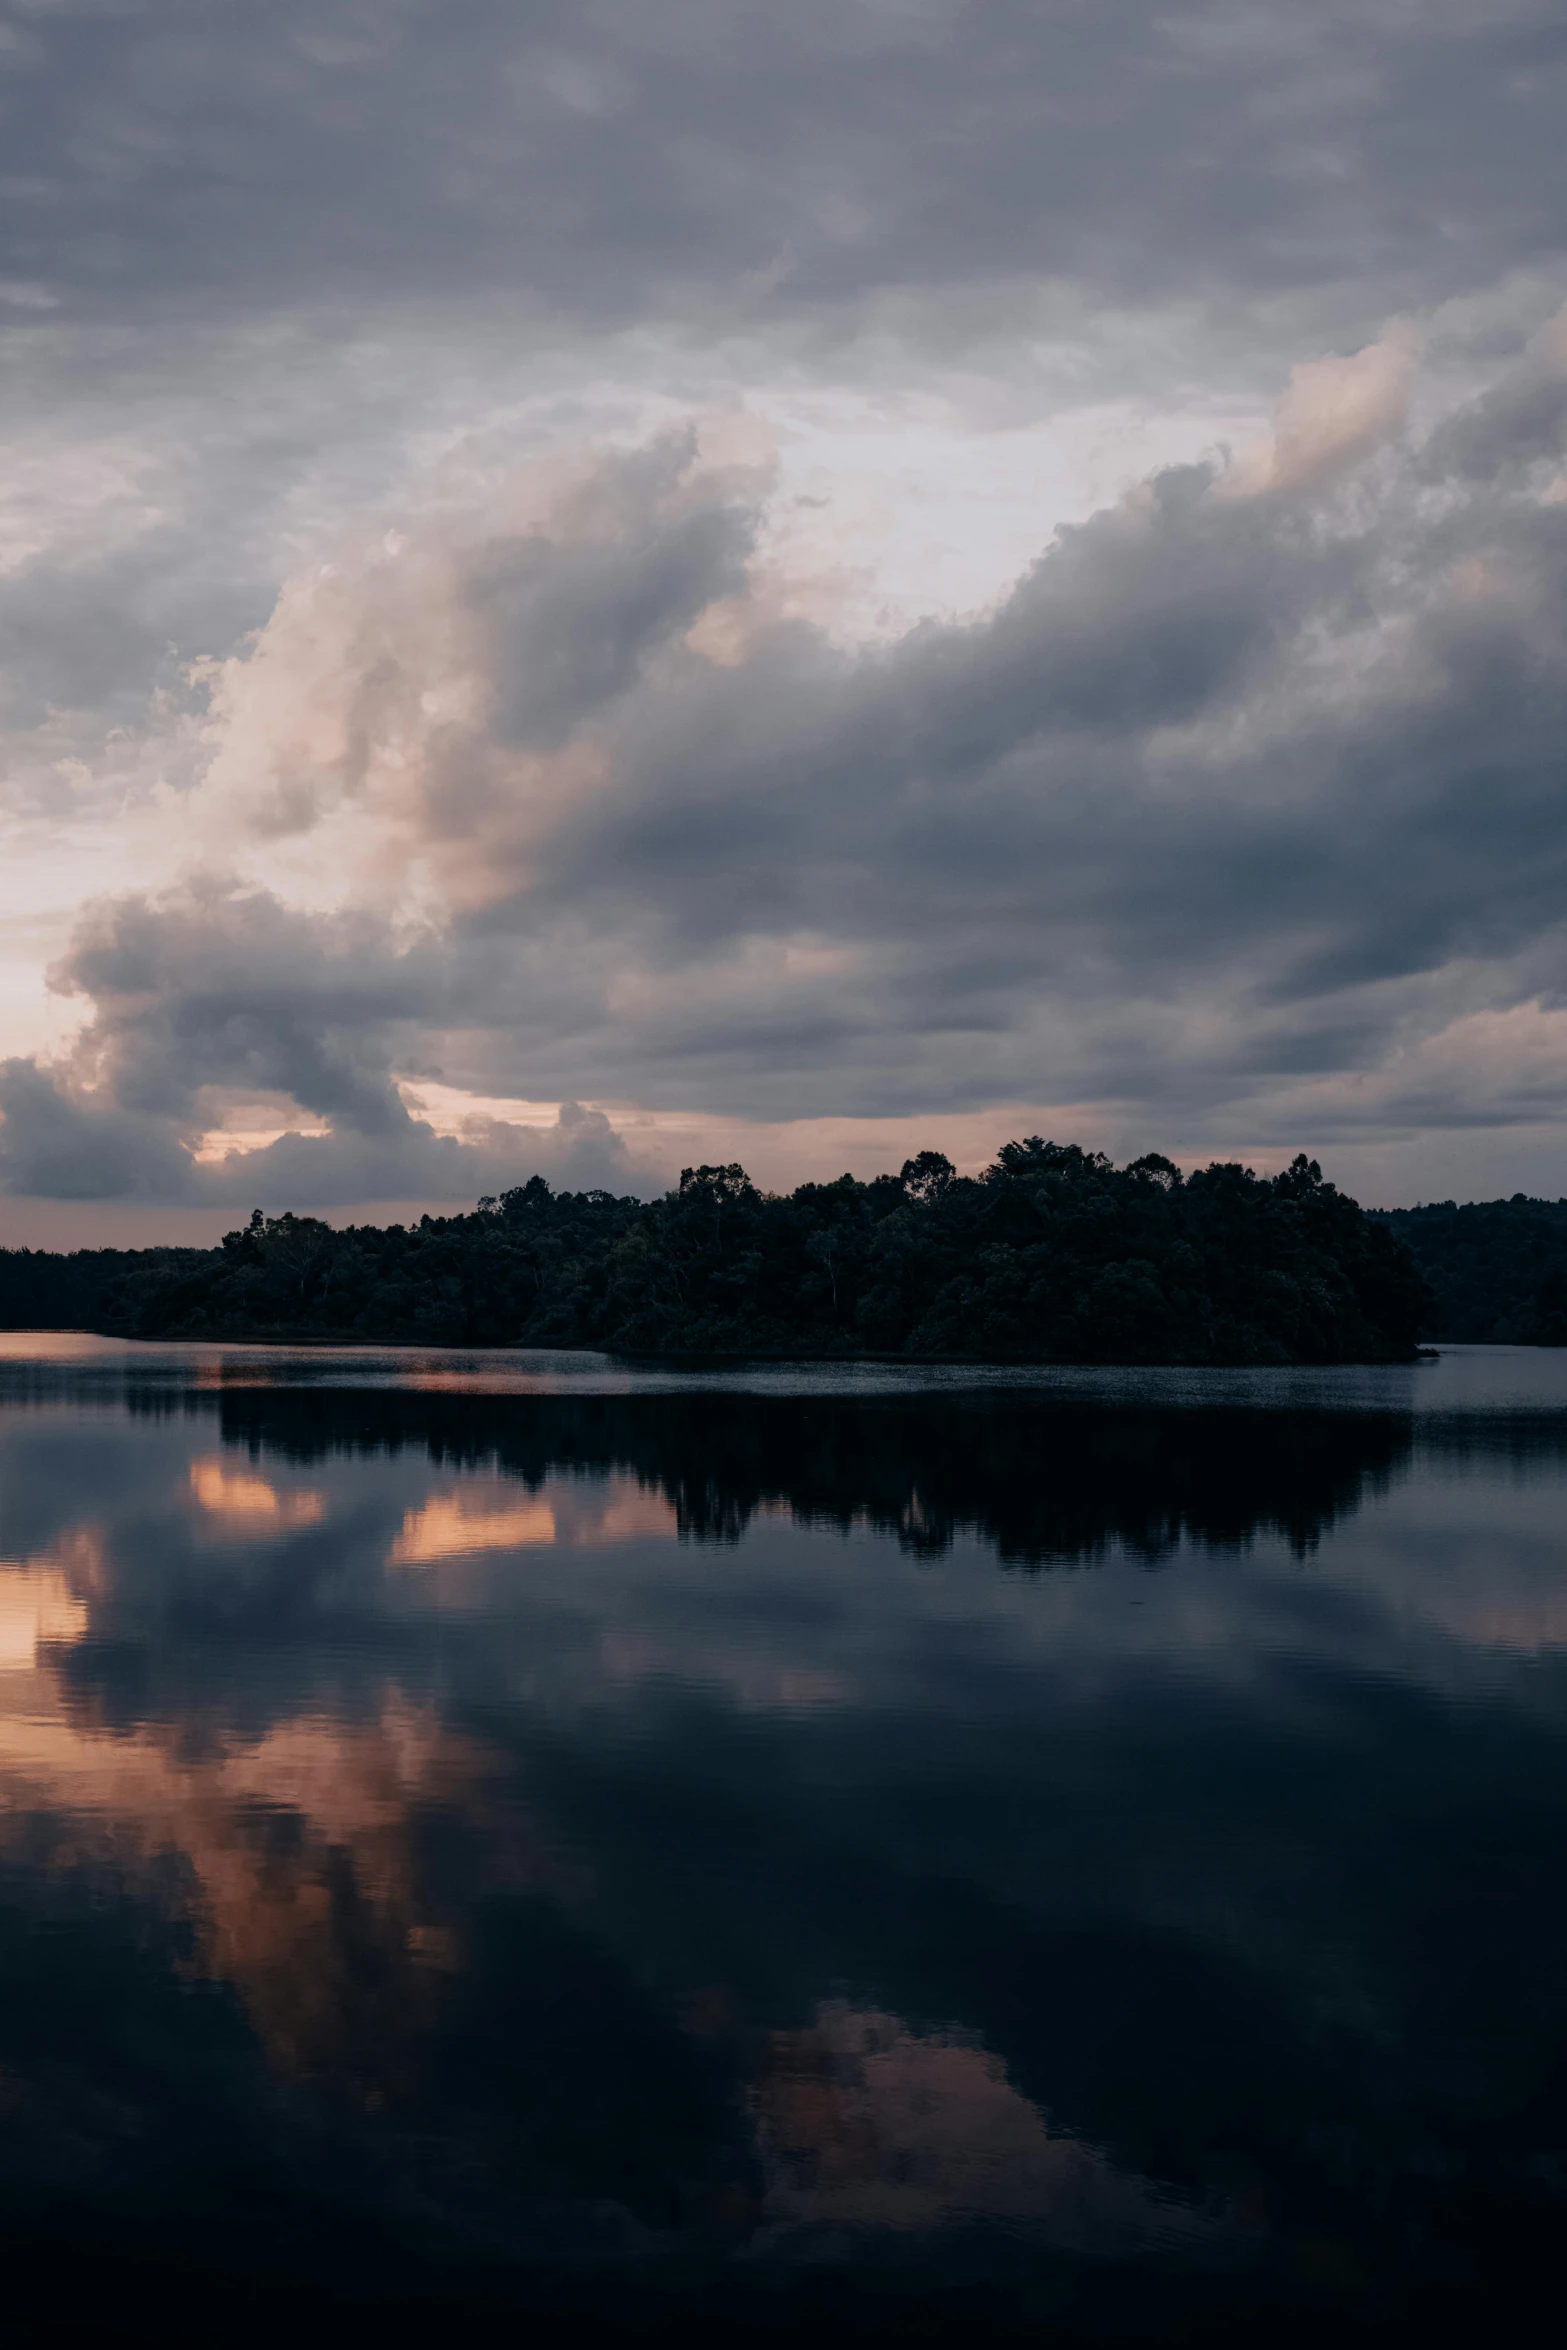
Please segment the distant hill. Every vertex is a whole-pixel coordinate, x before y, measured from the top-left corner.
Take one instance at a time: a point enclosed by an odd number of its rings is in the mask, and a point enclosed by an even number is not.
[[[804,1185],[786,1198],[761,1194],[738,1165],[685,1170],[678,1189],[653,1204],[600,1191],[554,1194],[540,1177],[461,1216],[338,1231],[311,1217],[256,1215],[212,1250],[0,1254],[0,1327],[80,1327],[132,1336],[592,1347],[645,1356],[899,1356],[1066,1362],[1268,1364],[1409,1359],[1428,1301],[1414,1263],[1389,1228],[1335,1189],[1304,1156],[1275,1178],[1220,1164],[1186,1176],[1155,1153],[1127,1165],[1036,1138],[1007,1144],[980,1178],[961,1178],[940,1153],[922,1152],[895,1175]]]
[[[1540,1200],[1519,1193],[1505,1200],[1458,1205],[1450,1201],[1373,1214],[1411,1250],[1433,1293],[1435,1302],[1421,1335],[1450,1341],[1567,1345],[1567,1199]]]

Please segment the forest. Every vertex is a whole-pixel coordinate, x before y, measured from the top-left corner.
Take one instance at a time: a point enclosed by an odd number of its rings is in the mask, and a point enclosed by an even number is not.
[[[1223,1163],[1186,1175],[1157,1153],[1118,1167],[1103,1155],[1033,1137],[1006,1144],[980,1177],[962,1177],[942,1154],[924,1150],[894,1174],[802,1186],[787,1196],[761,1193],[738,1164],[684,1170],[677,1189],[653,1203],[600,1191],[554,1193],[539,1176],[463,1214],[400,1226],[335,1229],[313,1216],[255,1214],[213,1249],[0,1253],[0,1328],[80,1328],[119,1336],[592,1348],[632,1356],[816,1358],[857,1355],[1131,1364],[1269,1364],[1410,1359],[1433,1306],[1416,1262],[1388,1220],[1367,1214],[1303,1155],[1272,1178]]]
[[[1508,1199],[1460,1205],[1448,1201],[1381,1213],[1376,1217],[1410,1249],[1433,1294],[1424,1334],[1452,1342],[1480,1342],[1567,1346],[1567,1200],[1538,1200],[1519,1193]]]

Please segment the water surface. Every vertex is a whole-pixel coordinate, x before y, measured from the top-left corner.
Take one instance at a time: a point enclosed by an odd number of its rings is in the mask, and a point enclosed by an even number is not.
[[[32,2278],[65,2322],[110,2296],[118,2331],[198,2332],[219,2295],[225,2334],[400,2319],[726,2332],[1241,2340],[1507,2319],[1553,2270],[1567,2192],[1567,1354],[1464,1348],[1407,1368],[1276,1373],[912,1371],[885,1365],[649,1375],[596,1357],[168,1346],[0,1338],[0,2173],[9,2276]]]

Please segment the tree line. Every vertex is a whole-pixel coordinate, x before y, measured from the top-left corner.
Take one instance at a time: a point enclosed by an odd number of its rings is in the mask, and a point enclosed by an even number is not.
[[[1338,1191],[1304,1155],[1273,1178],[1223,1163],[1186,1175],[1158,1153],[1116,1167],[1106,1156],[1034,1137],[1006,1144],[982,1175],[964,1178],[940,1152],[922,1151],[894,1174],[803,1185],[787,1196],[762,1193],[738,1164],[685,1169],[677,1189],[652,1203],[599,1190],[555,1193],[539,1176],[460,1215],[337,1230],[313,1216],[255,1214],[214,1249],[0,1253],[0,1327],[82,1328],[125,1336],[596,1348],[637,1356],[898,1356],[1070,1362],[1256,1364],[1408,1359],[1431,1308],[1421,1272],[1393,1229]]]
[[[1507,1199],[1459,1205],[1449,1201],[1381,1213],[1378,1219],[1411,1251],[1433,1295],[1424,1329],[1427,1335],[1448,1341],[1567,1346],[1567,1200],[1547,1201],[1518,1193]]]

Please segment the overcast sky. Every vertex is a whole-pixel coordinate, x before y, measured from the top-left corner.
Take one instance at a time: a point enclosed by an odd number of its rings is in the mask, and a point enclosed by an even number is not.
[[[692,1160],[739,1157],[763,1183],[877,1170],[930,1143],[975,1168],[1011,1133],[1271,1166],[1304,1147],[1368,1202],[1567,1191],[1567,18],[1562,0],[256,0],[0,0],[0,1242],[208,1237],[256,1204],[354,1216],[471,1199],[529,1175],[652,1191]]]

